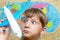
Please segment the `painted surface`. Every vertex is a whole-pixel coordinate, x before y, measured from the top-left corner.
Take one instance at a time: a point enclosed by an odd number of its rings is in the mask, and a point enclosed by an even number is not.
[[[19,19],[19,16],[20,18],[22,14],[26,9],[31,8],[38,8],[43,11],[46,16],[48,20],[48,24],[46,26],[46,32],[54,32],[55,30],[58,26],[60,18],[59,12],[57,10],[54,6],[48,3],[42,2],[24,2],[26,3],[22,2],[21,3],[19,2],[14,2],[16,3],[8,4],[6,7],[12,11],[12,14],[16,20]],[[0,23],[0,25],[1,27],[7,25],[9,25],[9,23],[7,19],[5,14],[4,13],[4,8],[1,8],[2,13],[1,11],[0,16],[1,14],[0,18],[1,16],[0,20],[2,20],[4,21]]]
[[[55,1],[49,1],[47,0],[48,3],[47,4],[48,6],[43,7],[44,9],[43,10],[41,9],[43,12],[45,12],[46,15],[48,19],[48,20],[49,21],[47,25],[47,31],[49,33],[49,32],[53,32],[54,33],[48,34],[47,33],[42,36],[42,38],[41,38],[42,40],[60,40],[60,31],[59,30],[60,30],[60,26],[58,27],[58,21],[57,20],[60,20],[59,17],[57,17],[59,13],[58,13],[59,10],[56,10],[59,9],[59,0],[57,0],[57,2],[56,2],[56,0]],[[15,9],[14,6],[16,7],[15,5],[9,6],[8,8],[13,11],[13,14],[15,15],[14,13],[18,12],[17,10],[19,10],[18,8]],[[17,36],[16,39],[14,39],[15,36],[12,36],[9,38],[11,40],[13,39],[13,40],[19,40],[19,39],[17,39]],[[2,9],[0,10],[1,13],[0,13],[0,15],[4,14],[4,12],[2,11]],[[0,16],[0,20],[5,18],[5,16],[4,17]],[[49,9],[49,13],[46,10],[48,10]],[[51,12],[51,9],[53,9],[53,11]],[[22,5],[19,6],[18,7],[21,7]],[[39,5],[37,6],[38,7],[40,8]],[[54,14],[53,11],[56,13]],[[4,23],[4,26],[6,23]],[[50,14],[50,12],[52,13]],[[8,20],[6,22],[8,22]],[[55,23],[57,24],[55,25]],[[50,29],[52,29],[51,31]],[[47,37],[49,37],[48,39]],[[24,5],[25,5],[25,2]],[[18,3],[18,4],[20,4]],[[53,8],[53,7],[55,7]],[[11,9],[11,8],[13,8]],[[20,9],[21,10],[21,8]],[[49,8],[47,9],[47,8]],[[54,9],[56,9],[54,10]],[[52,18],[50,19],[50,18]],[[54,31],[56,31],[54,32]],[[11,38],[13,38],[11,39]],[[58,3],[57,3],[58,2]],[[55,4],[54,4],[55,3]],[[52,4],[52,5],[51,5]],[[55,11],[56,11],[56,12]],[[53,14],[52,14],[53,13]],[[57,13],[57,14],[56,14]],[[48,15],[49,15],[49,16]],[[15,16],[14,16],[15,17]],[[1,25],[0,25],[1,26]],[[52,37],[53,36],[53,37]]]

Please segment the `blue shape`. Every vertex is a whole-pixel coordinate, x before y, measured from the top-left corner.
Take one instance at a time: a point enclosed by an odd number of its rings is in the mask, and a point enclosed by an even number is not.
[[[48,21],[52,21],[52,28],[45,27],[47,28],[46,31],[47,32],[54,32],[57,28],[59,24],[60,16],[59,12],[58,11],[53,5],[49,4],[48,4],[47,8],[47,12],[46,16],[48,20]]]

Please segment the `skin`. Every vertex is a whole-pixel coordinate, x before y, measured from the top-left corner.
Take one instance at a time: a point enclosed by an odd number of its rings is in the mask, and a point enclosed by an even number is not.
[[[10,29],[8,28],[6,28],[6,32],[4,32],[3,33],[2,28],[0,28],[0,39],[3,40],[8,40],[9,32],[10,34]]]
[[[31,18],[27,18],[24,20],[23,21],[22,27],[20,28],[22,28],[22,32],[24,36],[23,40],[39,40],[41,33],[42,35],[45,31],[44,27],[43,29],[41,23],[37,15],[36,15]]]
[[[40,21],[37,15],[36,15],[31,18],[27,18],[21,21],[21,20],[16,21],[19,23],[17,24],[21,24],[22,27],[21,27],[23,35],[23,40],[39,40],[41,33],[42,35],[45,31],[45,28],[42,28],[41,22]],[[3,40],[8,40],[9,35],[10,31],[9,26],[7,29],[6,27],[6,31],[7,32],[3,33],[1,27],[0,30],[0,39]]]

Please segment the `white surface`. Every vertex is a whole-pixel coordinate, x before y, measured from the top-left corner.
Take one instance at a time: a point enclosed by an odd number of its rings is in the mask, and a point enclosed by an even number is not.
[[[6,15],[11,27],[13,31],[18,37],[22,37],[22,33],[20,28],[13,16],[9,9],[5,7],[4,6],[4,11]]]

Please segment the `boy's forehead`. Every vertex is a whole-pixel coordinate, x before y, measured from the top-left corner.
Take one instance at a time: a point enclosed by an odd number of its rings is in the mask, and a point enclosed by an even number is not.
[[[22,18],[25,19],[37,20],[39,20],[39,17],[36,15],[35,15],[31,17],[30,17],[23,15]]]

